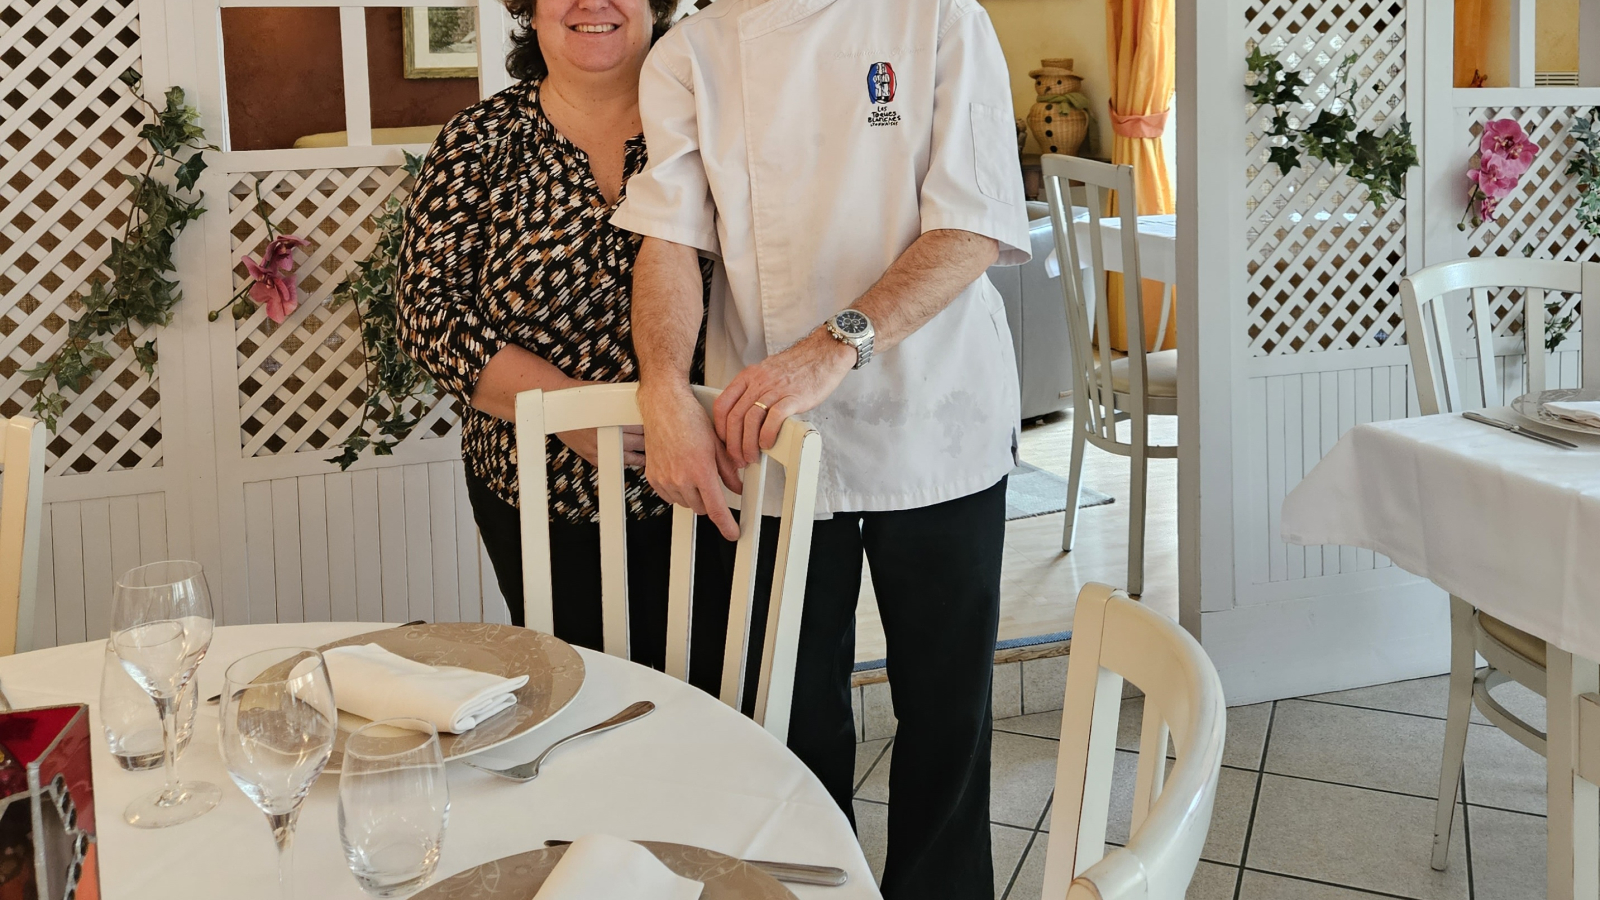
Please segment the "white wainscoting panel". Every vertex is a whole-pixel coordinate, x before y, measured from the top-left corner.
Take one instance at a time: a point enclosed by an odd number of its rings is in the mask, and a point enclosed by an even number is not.
[[[166,494],[156,493],[46,503],[43,509],[34,638],[34,648],[105,638],[109,632],[113,585],[118,575],[136,566],[169,557]]]
[[[1248,379],[1249,452],[1255,457],[1248,491],[1251,503],[1260,513],[1245,517],[1241,603],[1249,593],[1248,586],[1369,571],[1393,565],[1385,557],[1357,548],[1329,546],[1307,547],[1286,544],[1278,537],[1283,500],[1349,428],[1359,424],[1405,417],[1413,402],[1407,364],[1394,364],[1271,374]],[[1316,361],[1336,364],[1340,353],[1334,352]]]
[[[250,622],[347,621],[505,621],[505,611],[491,569],[481,552],[459,461],[438,461],[340,473],[305,475],[250,482],[243,485],[247,529],[248,613]]]

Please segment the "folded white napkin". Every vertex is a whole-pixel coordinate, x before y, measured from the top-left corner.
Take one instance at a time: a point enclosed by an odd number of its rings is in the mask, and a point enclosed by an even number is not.
[[[594,834],[579,838],[572,843],[536,895],[534,900],[698,900],[704,887],[703,883],[679,876],[666,867],[650,851],[635,843],[606,835]]]
[[[1584,425],[1600,427],[1600,401],[1548,401],[1540,405],[1542,409],[1552,415]]]
[[[508,678],[456,667],[435,667],[401,657],[375,644],[334,648],[323,653],[339,709],[374,720],[406,716],[430,721],[439,732],[460,733],[468,731],[481,722],[516,703],[513,693],[529,681],[526,675]]]

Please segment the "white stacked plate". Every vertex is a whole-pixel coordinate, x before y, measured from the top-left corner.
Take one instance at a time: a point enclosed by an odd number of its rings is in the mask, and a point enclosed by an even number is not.
[[[1515,399],[1511,405],[1513,411],[1541,425],[1591,436],[1600,436],[1600,427],[1583,424],[1551,413],[1543,407],[1547,402],[1600,401],[1600,389],[1560,389],[1525,394]]]

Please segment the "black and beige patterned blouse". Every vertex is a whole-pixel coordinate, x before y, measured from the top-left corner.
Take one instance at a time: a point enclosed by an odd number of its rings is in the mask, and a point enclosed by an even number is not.
[[[514,343],[538,355],[569,376],[586,381],[621,382],[637,379],[629,316],[632,269],[641,238],[609,224],[612,211],[591,173],[586,155],[551,126],[539,105],[537,80],[514,86],[455,115],[431,147],[411,198],[399,268],[400,335],[405,349],[463,409],[462,449],[467,470],[509,503],[518,503],[514,424],[472,409],[468,401],[486,364],[504,346]],[[551,437],[551,516],[576,521],[597,517],[593,466]],[[635,469],[626,473],[628,507],[635,518],[658,515],[667,509]],[[642,170],[647,158],[642,134],[627,141],[624,179]]]

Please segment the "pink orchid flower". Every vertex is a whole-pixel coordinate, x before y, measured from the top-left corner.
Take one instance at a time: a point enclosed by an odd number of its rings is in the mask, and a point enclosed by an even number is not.
[[[271,241],[257,262],[246,256],[242,261],[254,283],[248,291],[253,302],[265,307],[268,319],[281,325],[298,306],[297,287],[293,275],[293,250],[309,246],[309,242],[294,235],[280,235]]]
[[[1480,142],[1480,167],[1513,179],[1518,178],[1529,169],[1537,156],[1539,147],[1529,139],[1519,123],[1512,119],[1505,118],[1491,121],[1485,124]]]
[[[1467,176],[1473,187],[1467,203],[1467,210],[1459,227],[1466,228],[1465,219],[1470,215],[1474,227],[1493,218],[1499,202],[1513,192],[1538,155],[1539,147],[1529,139],[1519,123],[1509,118],[1487,121],[1481,134],[1478,167],[1468,171]]]

